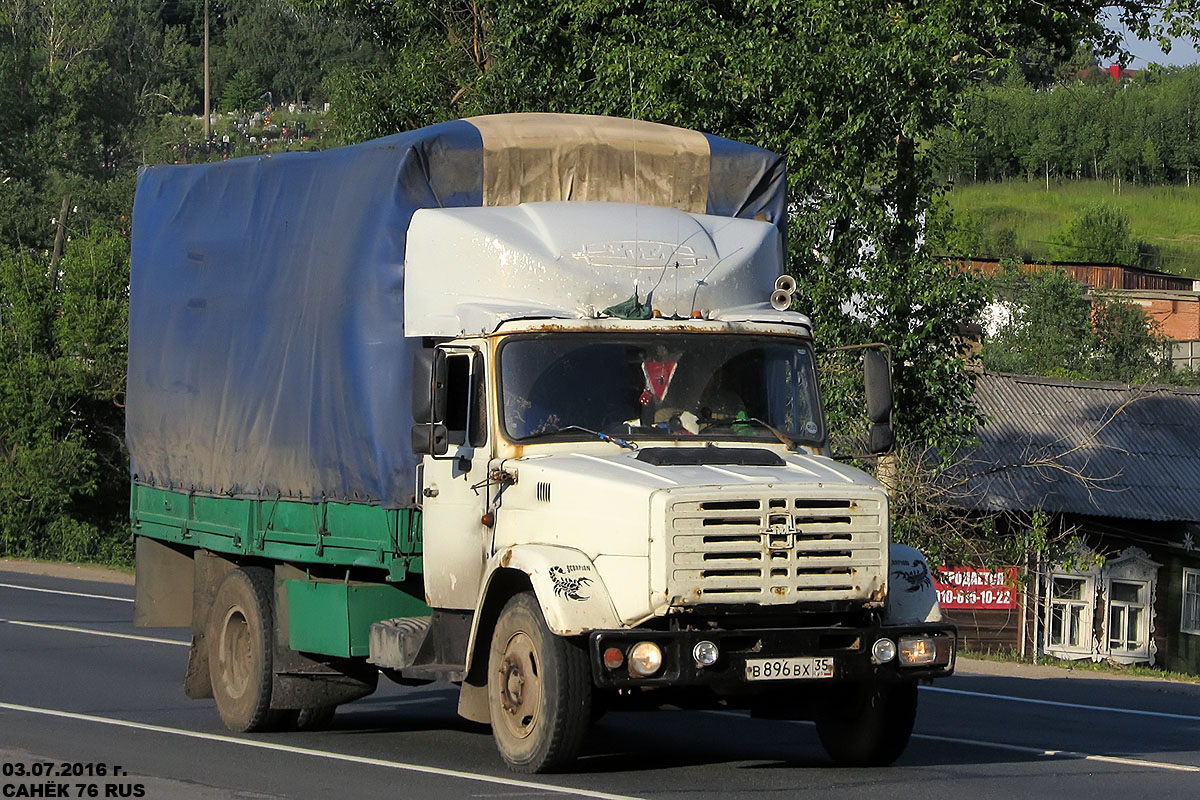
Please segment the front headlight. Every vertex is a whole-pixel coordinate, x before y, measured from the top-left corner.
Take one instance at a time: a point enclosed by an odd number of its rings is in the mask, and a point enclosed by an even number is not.
[[[634,645],[629,652],[628,660],[630,673],[639,677],[650,677],[661,669],[663,661],[662,651],[658,645],[652,642],[644,641]]]

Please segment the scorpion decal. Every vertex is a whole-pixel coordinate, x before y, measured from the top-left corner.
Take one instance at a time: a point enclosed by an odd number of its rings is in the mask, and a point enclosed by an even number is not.
[[[585,576],[569,577],[561,566],[552,566],[549,570],[549,576],[553,584],[553,590],[556,596],[564,597],[571,600],[581,601],[589,599],[589,595],[584,595],[580,593],[582,589],[592,583],[592,579]]]
[[[893,569],[892,574],[907,581],[909,585],[905,591],[912,592],[917,592],[928,586],[932,585],[932,578],[927,564],[922,559],[910,562],[897,560],[896,565],[912,564],[912,569]]]

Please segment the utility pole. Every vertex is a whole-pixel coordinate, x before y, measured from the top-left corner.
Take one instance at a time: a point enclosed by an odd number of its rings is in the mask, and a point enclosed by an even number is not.
[[[56,235],[53,247],[50,266],[50,273],[52,288],[55,294],[58,293],[60,282],[59,277],[59,264],[64,250],[67,227],[67,219],[70,213],[70,195],[66,194],[63,199],[59,215],[56,222]]]
[[[204,121],[203,128],[205,145],[211,140],[210,101],[209,56],[209,0],[205,0],[204,11],[204,39],[203,56],[204,60],[203,73],[204,90],[203,107]]]

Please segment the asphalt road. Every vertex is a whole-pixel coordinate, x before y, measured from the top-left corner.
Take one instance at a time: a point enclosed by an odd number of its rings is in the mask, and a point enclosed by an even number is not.
[[[132,586],[0,571],[0,797],[290,798],[611,797],[666,798],[799,797],[842,798],[1016,798],[1200,798],[1200,686],[1154,681],[1068,677],[1063,672],[973,665],[972,669],[1016,674],[963,673],[923,690],[914,739],[895,767],[873,770],[840,770],[828,764],[810,724],[753,720],[739,714],[677,712],[610,714],[598,723],[574,774],[524,777],[506,771],[486,729],[457,719],[452,686],[405,690],[381,679],[379,693],[341,708],[330,731],[236,737],[223,728],[211,701],[188,701],[181,690],[187,651],[185,630],[132,628]]]

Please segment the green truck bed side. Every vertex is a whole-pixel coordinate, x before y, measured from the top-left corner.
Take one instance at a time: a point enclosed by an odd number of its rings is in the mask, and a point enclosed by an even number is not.
[[[421,512],[415,508],[387,509],[371,505],[325,501],[312,503],[281,498],[256,500],[215,497],[166,490],[133,484],[130,511],[134,534],[226,554],[260,557],[289,563],[386,569],[389,581],[402,581],[411,572],[422,573],[421,542]]]

